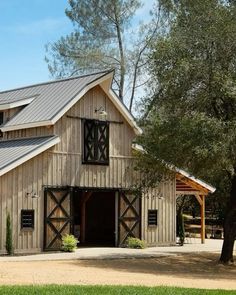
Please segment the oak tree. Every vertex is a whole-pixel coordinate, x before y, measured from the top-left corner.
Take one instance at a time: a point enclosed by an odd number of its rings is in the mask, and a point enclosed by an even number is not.
[[[173,165],[187,170],[194,175],[207,180],[217,188],[217,194],[221,196],[222,204],[226,199],[228,205],[224,225],[224,241],[220,261],[224,263],[233,262],[233,250],[236,237],[236,104],[236,10],[235,1],[206,0],[163,0],[165,10],[168,16],[168,30],[156,40],[152,47],[153,53],[150,60],[150,73],[152,80],[150,87],[153,91],[153,95],[148,97],[144,102],[145,106],[145,116],[143,117],[144,133],[140,141],[146,151],[142,157],[142,167],[154,170],[158,167]]]

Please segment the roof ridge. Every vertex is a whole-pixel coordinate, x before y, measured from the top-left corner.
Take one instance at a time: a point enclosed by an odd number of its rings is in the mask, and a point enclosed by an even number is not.
[[[0,95],[1,94],[7,93],[15,91],[29,88],[33,87],[46,85],[49,84],[57,83],[71,80],[76,79],[82,78],[99,74],[108,73],[115,71],[113,70],[115,69],[112,69],[108,70],[100,71],[88,74],[86,74],[78,76],[73,76],[66,78],[59,79],[45,82],[33,84],[21,87],[11,89],[2,91],[0,91]]]

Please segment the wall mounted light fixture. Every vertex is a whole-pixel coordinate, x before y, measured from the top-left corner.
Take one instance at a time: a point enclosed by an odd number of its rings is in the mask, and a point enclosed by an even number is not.
[[[97,109],[96,107],[95,112],[96,113],[97,113],[99,117],[100,120],[106,120],[107,116],[107,113],[103,107],[101,105],[101,107]]]

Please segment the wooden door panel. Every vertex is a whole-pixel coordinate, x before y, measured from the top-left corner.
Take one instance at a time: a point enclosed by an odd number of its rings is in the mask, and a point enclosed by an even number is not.
[[[119,246],[124,246],[126,242],[128,237],[133,237],[140,238],[141,220],[141,199],[139,194],[130,192],[120,192],[119,197],[119,210],[118,214],[119,234]]]
[[[44,198],[44,216],[45,220],[44,235],[44,250],[61,250],[61,244],[62,236],[71,232],[71,220],[72,222],[71,213],[71,192],[70,188],[46,188]]]

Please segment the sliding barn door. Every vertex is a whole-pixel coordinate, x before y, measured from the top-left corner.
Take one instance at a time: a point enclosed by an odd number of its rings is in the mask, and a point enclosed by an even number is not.
[[[44,201],[44,250],[61,250],[62,236],[71,232],[72,214],[71,208],[72,192],[70,188],[45,188]]]
[[[126,242],[128,237],[133,237],[140,238],[141,232],[141,199],[140,195],[135,193],[129,192],[120,192],[119,197],[118,221],[119,233],[118,237],[119,239],[119,246],[124,246]]]

